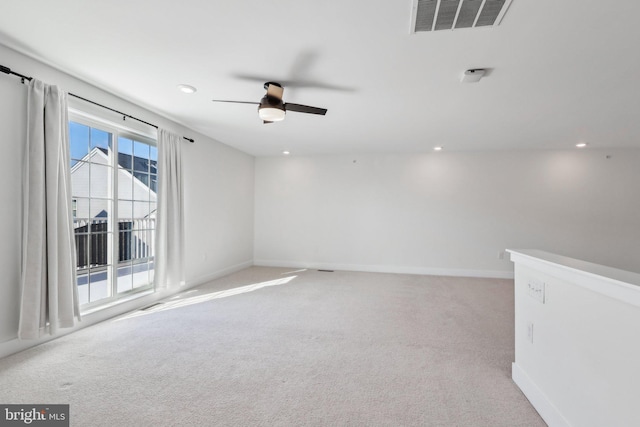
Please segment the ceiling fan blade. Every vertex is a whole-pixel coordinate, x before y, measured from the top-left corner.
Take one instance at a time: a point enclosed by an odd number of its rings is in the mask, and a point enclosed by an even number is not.
[[[269,81],[274,78],[272,77],[274,76],[262,76],[251,74],[237,73],[233,73],[232,77],[243,80],[248,81],[264,83],[264,82]],[[282,80],[278,80],[279,82]]]
[[[312,79],[290,79],[278,78],[277,81],[281,86],[289,89],[304,88],[312,88],[344,92],[355,92],[357,91],[356,87],[335,85],[327,83],[323,83]],[[270,79],[266,76],[262,76],[242,74],[237,73],[232,76],[241,80],[256,82],[264,82]]]
[[[282,87],[272,83],[268,83],[266,84],[267,88],[267,96],[275,98],[281,101],[283,96],[283,92],[284,90]]]
[[[263,120],[263,124],[269,124],[274,122],[272,121]]]
[[[327,109],[309,106],[297,104],[289,103],[284,104],[285,111],[291,111],[305,113],[315,114],[322,115],[326,115]]]
[[[259,103],[257,102],[238,101],[224,100],[215,100],[214,98],[213,102],[220,102],[231,103],[250,104],[259,105]]]

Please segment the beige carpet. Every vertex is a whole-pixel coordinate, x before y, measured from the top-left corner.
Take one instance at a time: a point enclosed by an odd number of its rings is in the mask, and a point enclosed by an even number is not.
[[[207,284],[157,306],[103,323],[18,354],[0,360],[0,403],[70,403],[72,426],[518,426],[541,426],[545,424],[509,377],[514,356],[513,331],[513,281],[503,280],[345,272],[291,271],[286,269],[254,267]]]

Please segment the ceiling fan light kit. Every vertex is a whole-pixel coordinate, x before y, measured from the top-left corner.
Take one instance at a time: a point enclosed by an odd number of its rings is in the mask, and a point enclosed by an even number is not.
[[[261,102],[258,108],[258,113],[260,118],[265,122],[271,122],[280,121],[284,120],[286,112],[281,106],[274,106],[267,103]]]

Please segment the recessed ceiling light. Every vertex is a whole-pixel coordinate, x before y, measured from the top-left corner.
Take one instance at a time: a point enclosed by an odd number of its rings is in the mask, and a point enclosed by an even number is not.
[[[179,90],[185,93],[191,94],[196,92],[198,90],[194,87],[189,85],[184,84],[180,84],[177,86]]]
[[[581,142],[582,143],[578,143],[577,142],[576,147],[581,148],[583,148],[587,146],[587,143]]]
[[[285,150],[285,151],[282,152],[283,155],[289,155],[290,153],[290,152]]]
[[[435,152],[436,151],[440,151],[444,148],[441,146],[437,146],[433,148]]]

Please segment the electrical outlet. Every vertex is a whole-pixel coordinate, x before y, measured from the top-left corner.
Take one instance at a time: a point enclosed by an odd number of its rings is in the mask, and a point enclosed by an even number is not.
[[[534,328],[534,324],[531,322],[530,321],[527,325],[527,341],[533,344],[533,338]]]
[[[545,303],[545,283],[537,279],[528,279],[527,285],[528,289],[527,290],[529,296],[543,304]]]

